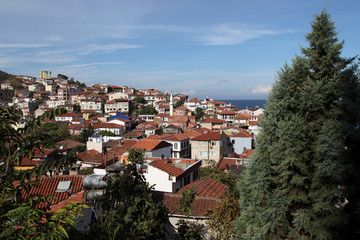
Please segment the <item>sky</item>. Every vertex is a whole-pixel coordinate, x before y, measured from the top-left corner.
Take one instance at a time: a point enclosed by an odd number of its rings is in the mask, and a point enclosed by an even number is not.
[[[339,40],[345,40],[342,56],[351,57],[360,54],[360,0],[254,0],[250,1],[238,0],[66,0],[59,1],[49,0],[0,0],[0,70],[16,75],[23,75],[39,77],[41,71],[51,71],[54,78],[60,73],[91,86],[96,83],[103,83],[121,86],[126,85],[138,89],[153,88],[170,93],[184,93],[191,97],[221,99],[266,99],[279,71],[297,55],[301,55],[300,47],[308,47],[304,36],[311,31],[311,22],[315,14],[320,14],[325,7],[337,27]]]

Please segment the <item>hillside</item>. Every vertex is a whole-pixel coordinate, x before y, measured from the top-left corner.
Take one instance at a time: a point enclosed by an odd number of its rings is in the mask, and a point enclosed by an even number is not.
[[[4,82],[5,80],[12,76],[12,75],[0,70],[0,83]]]

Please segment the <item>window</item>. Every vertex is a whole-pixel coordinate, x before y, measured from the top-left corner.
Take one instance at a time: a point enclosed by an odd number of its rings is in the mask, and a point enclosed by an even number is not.
[[[178,143],[174,143],[174,149],[178,149]]]
[[[70,190],[71,185],[71,181],[60,181],[58,184],[56,191],[57,192],[65,192]]]
[[[208,156],[207,151],[198,151],[198,155],[204,157]]]
[[[173,176],[169,174],[169,178],[168,179],[169,181],[173,181]]]
[[[202,146],[202,142],[200,140],[198,143],[199,146]]]

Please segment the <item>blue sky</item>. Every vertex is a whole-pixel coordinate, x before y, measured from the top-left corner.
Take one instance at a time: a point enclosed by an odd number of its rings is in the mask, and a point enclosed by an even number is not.
[[[276,74],[286,62],[290,62],[295,55],[300,54],[300,46],[307,47],[303,36],[311,30],[310,23],[313,19],[313,15],[321,12],[324,7],[334,20],[339,31],[338,39],[345,40],[343,56],[350,57],[360,53],[360,1],[316,0],[254,0],[250,1],[236,0],[105,0],[65,0],[61,1],[45,0],[0,0],[0,70],[13,74],[39,77],[40,70],[50,70],[55,77],[59,72],[89,85],[96,83],[105,83],[131,86],[137,88],[154,88],[167,92],[188,94],[192,97],[222,99],[265,99],[275,80]]]

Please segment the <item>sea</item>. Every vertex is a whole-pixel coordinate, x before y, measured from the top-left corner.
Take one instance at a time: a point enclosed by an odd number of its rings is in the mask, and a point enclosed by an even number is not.
[[[225,102],[228,104],[232,103],[231,104],[236,106],[237,109],[256,108],[256,107],[265,108],[266,100],[264,99],[260,99],[262,100],[218,100],[224,102]]]

